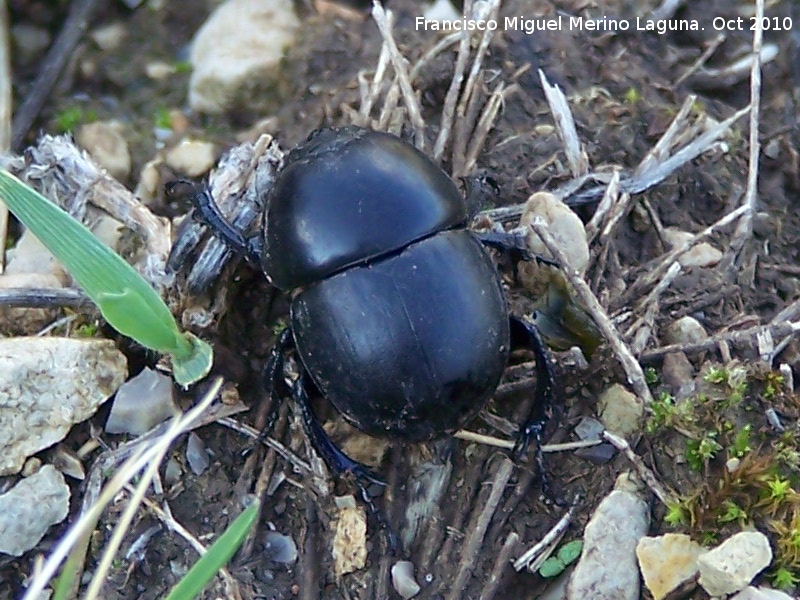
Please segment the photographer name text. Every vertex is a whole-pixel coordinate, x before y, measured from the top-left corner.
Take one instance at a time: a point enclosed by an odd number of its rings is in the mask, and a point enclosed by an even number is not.
[[[700,31],[705,29],[697,19],[673,19],[655,20],[638,17],[634,19],[608,18],[591,19],[580,16],[571,16],[559,15],[554,17],[544,18],[528,18],[523,16],[507,17],[501,20],[495,19],[476,19],[430,20],[420,16],[416,18],[415,25],[417,30],[448,32],[497,30],[518,31],[528,34],[543,31],[573,31],[606,32],[647,31],[663,34],[673,31]],[[714,31],[735,31],[752,30],[755,26],[754,17],[747,19],[741,17],[729,19],[718,16],[709,24]],[[777,18],[769,19],[765,17],[761,24],[764,29],[781,30],[791,29],[792,23],[789,17],[779,20]]]

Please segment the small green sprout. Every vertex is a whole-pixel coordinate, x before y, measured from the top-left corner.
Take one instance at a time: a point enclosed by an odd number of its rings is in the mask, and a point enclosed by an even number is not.
[[[659,383],[660,379],[658,371],[653,367],[647,367],[644,372],[646,383],[651,386],[657,385]]]
[[[690,523],[689,513],[683,502],[676,502],[667,504],[667,511],[664,517],[664,521],[669,525],[673,527],[686,526]]]
[[[752,425],[748,424],[737,431],[732,442],[732,443],[728,449],[729,455],[736,458],[742,458],[747,454],[752,451],[751,442]]]
[[[721,523],[729,523],[736,522],[744,525],[748,520],[747,512],[733,501],[731,500],[725,500],[723,503],[723,510],[725,511],[716,518]]]
[[[85,111],[81,106],[73,106],[65,109],[56,115],[55,120],[55,127],[57,131],[63,133],[75,130],[79,125],[96,121],[98,117],[96,112],[90,109]]]
[[[785,501],[790,495],[794,495],[795,493],[791,486],[791,482],[787,479],[783,479],[778,475],[766,481],[768,496],[769,500],[778,503]]]
[[[727,383],[728,379],[728,371],[724,368],[715,366],[711,366],[703,377],[704,381],[714,384],[723,384]]]
[[[772,583],[775,588],[789,590],[794,589],[800,581],[792,572],[792,571],[785,567],[779,567],[771,576]]]
[[[552,578],[559,575],[573,562],[580,556],[583,546],[582,540],[574,540],[560,547],[557,554],[558,555],[550,557],[543,562],[538,571],[541,576],[545,578]]]
[[[154,123],[156,128],[160,129],[171,130],[172,128],[172,117],[171,113],[169,109],[165,107],[161,107],[156,110],[154,117]]]
[[[696,471],[701,471],[707,462],[716,456],[716,453],[722,450],[722,446],[716,441],[717,432],[707,432],[701,440],[688,440],[686,444],[687,448],[686,453],[687,462],[692,469]]]
[[[6,171],[0,169],[0,199],[5,202],[11,212],[61,261],[91,300],[96,304],[106,321],[120,333],[135,340],[145,347],[171,355],[174,379],[181,385],[188,385],[206,377],[214,360],[211,346],[189,333],[182,333],[168,307],[152,287],[124,260],[101,242],[82,224],[56,205]]]

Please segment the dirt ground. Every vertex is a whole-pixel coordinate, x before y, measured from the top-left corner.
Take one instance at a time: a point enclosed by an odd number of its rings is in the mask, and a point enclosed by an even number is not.
[[[662,135],[688,95],[697,94],[693,110],[721,121],[748,104],[750,91],[747,74],[737,81],[715,79],[702,71],[677,82],[721,33],[712,28],[713,18],[747,16],[751,3],[720,0],[688,3],[675,16],[699,21],[703,31],[546,32],[499,31],[487,57],[486,71],[519,87],[507,100],[477,162],[500,186],[498,205],[517,205],[537,190],[557,188],[571,179],[563,155],[563,144],[554,130],[537,72],[541,70],[565,91],[593,172],[632,171]],[[380,530],[370,521],[366,568],[335,578],[330,547],[336,509],[333,496],[357,493],[351,483],[337,480],[326,497],[282,460],[257,452],[243,459],[250,440],[227,428],[212,424],[197,431],[212,455],[212,466],[198,477],[184,467],[182,478],[163,493],[176,520],[203,541],[225,529],[257,482],[283,472],[287,480],[267,498],[252,546],[229,566],[244,598],[393,598],[388,569],[393,563]],[[726,257],[714,268],[684,269],[662,296],[649,348],[658,347],[662,329],[683,315],[695,316],[711,334],[768,322],[800,297],[796,259],[800,246],[800,219],[795,209],[800,180],[798,109],[800,54],[794,31],[765,31],[765,43],[778,44],[777,58],[764,66],[759,130],[762,148],[757,211],[752,234],[736,255],[729,248],[735,227],[727,227],[709,239]],[[121,49],[104,53],[88,42],[79,45],[71,65],[31,132],[58,130],[58,117],[75,105],[99,119],[121,119],[133,156],[133,178],[157,150],[152,131],[154,114],[186,105],[186,73],[156,83],[141,74],[147,62],[185,60],[187,44],[210,10],[206,3],[165,0],[162,9],[127,10],[121,2],[107,3],[94,18],[94,25],[121,21],[129,33]],[[357,72],[374,68],[382,41],[372,20],[323,17],[303,3],[300,41],[289,50],[279,83],[261,97],[218,118],[189,114],[188,131],[227,148],[235,143],[235,134],[266,115],[274,116],[276,137],[288,148],[320,126],[345,124],[358,102]],[[748,175],[748,117],[743,118],[723,140],[727,148],[704,154],[645,192],[638,194],[586,278],[613,317],[631,309],[642,295],[627,294],[665,252],[661,226],[697,233],[742,203]],[[378,503],[398,532],[406,532],[405,509],[421,493],[418,486],[451,465],[436,513],[401,554],[414,563],[424,599],[447,598],[464,550],[507,454],[489,446],[449,439],[423,446],[390,446],[377,470],[389,483]],[[217,370],[236,383],[243,400],[255,409],[240,418],[252,424],[265,409],[259,372],[275,340],[275,324],[287,314],[288,299],[273,291],[254,270],[243,264],[227,275],[227,312],[211,334],[219,357]],[[485,598],[497,556],[512,531],[520,535],[519,552],[535,543],[565,512],[543,495],[531,461],[516,466],[481,546],[468,570],[472,573],[460,598]],[[184,541],[164,528],[151,540],[138,560],[118,558],[103,598],[161,598],[197,557]],[[559,416],[551,420],[546,437],[552,442],[569,440],[581,417],[594,414],[598,393],[626,377],[610,349],[603,344],[584,370],[557,352]],[[545,462],[558,497],[583,499],[566,539],[579,538],[590,513],[630,463],[620,454],[602,465],[566,451],[547,455]],[[688,497],[702,489],[720,490],[725,457],[707,460],[699,474],[676,456],[676,431],[662,429],[638,435],[636,451],[667,486]],[[631,19],[655,8],[646,2],[508,0],[500,15],[588,14]],[[455,60],[453,52],[444,52],[416,83],[433,140]],[[415,3],[403,0],[389,5],[397,14],[395,30],[401,52],[413,61],[438,41],[435,33],[414,31]],[[16,560],[0,556],[0,598],[18,598],[38,552],[46,552],[65,529],[57,526],[36,551]],[[730,421],[754,426],[754,447],[774,449],[777,437],[765,423],[762,373],[746,391],[748,402]],[[11,24],[31,23],[57,33],[68,3],[10,1]],[[496,597],[534,598],[549,584],[541,576],[503,569]],[[703,68],[721,68],[735,62],[751,45],[752,31],[729,31]],[[533,380],[493,400],[488,410],[518,423],[531,401]],[[271,528],[295,540],[299,561],[286,567],[271,560],[263,545]],[[309,455],[301,430],[285,408],[273,434],[302,457]],[[672,527],[663,521],[667,508],[655,501],[651,534],[687,530],[705,541],[713,540],[708,523]],[[798,402],[789,393],[770,403],[788,421],[782,449],[795,447]],[[511,304],[518,311],[530,310],[532,299],[502,264]],[[36,73],[38,64],[15,64],[15,95],[23,98]],[[767,3],[769,17],[792,17],[800,28],[800,4],[786,0]],[[142,510],[123,545],[123,550],[159,520]],[[122,498],[103,519],[89,553],[96,548],[125,504]],[[751,344],[731,346],[732,357],[749,366],[758,357]],[[800,365],[800,346],[792,341],[774,364]],[[333,410],[320,401],[316,411],[329,423],[340,423]],[[153,209],[170,217],[187,207],[164,202]],[[154,359],[137,351],[130,356],[133,372]],[[338,424],[337,440],[357,439],[359,434]],[[481,418],[470,429],[503,436]],[[83,424],[67,440],[77,445],[89,435]],[[202,597],[226,596],[219,580]],[[597,203],[575,208],[587,222]],[[172,458],[185,465],[185,444],[178,445]],[[74,512],[83,486],[73,483]],[[798,490],[798,470],[785,473]],[[90,73],[78,67],[88,60],[95,66]],[[717,541],[730,528],[717,524]],[[524,364],[532,357],[522,354],[513,361]],[[721,361],[714,349],[704,359]],[[654,382],[654,393],[669,388]],[[657,375],[661,362],[649,361]],[[111,447],[121,441],[106,435]]]

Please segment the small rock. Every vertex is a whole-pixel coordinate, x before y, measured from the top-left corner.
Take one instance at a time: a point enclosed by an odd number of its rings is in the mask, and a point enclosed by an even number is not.
[[[333,522],[334,532],[332,552],[334,572],[337,579],[344,575],[364,568],[367,556],[366,537],[367,526],[365,510],[361,507],[355,506],[343,506],[338,512],[338,518]]]
[[[61,283],[61,288],[71,280],[65,268],[27,228],[20,237],[15,246],[7,252],[8,261],[5,272],[6,275],[26,273],[48,274],[56,277]]]
[[[702,342],[708,338],[708,334],[698,320],[690,316],[684,316],[671,323],[666,329],[663,336],[665,344],[692,344]]]
[[[424,18],[429,21],[452,21],[460,19],[462,16],[461,12],[456,10],[450,0],[435,0],[423,13]]]
[[[54,319],[60,310],[56,309],[20,308],[0,308],[0,330],[6,335],[12,334],[19,335],[34,335]],[[12,273],[0,275],[0,289],[23,289],[27,288],[54,289],[63,288],[61,281],[54,275],[46,273]]]
[[[649,527],[650,511],[648,504],[638,492],[638,487],[624,474],[618,478],[614,489],[598,506],[584,531],[584,548],[580,559],[571,576],[567,589],[567,600],[638,600],[640,596],[640,583],[635,551],[637,543],[646,533]]]
[[[88,35],[101,50],[106,51],[112,51],[117,49],[121,46],[127,35],[127,31],[124,25],[119,22],[114,22],[99,27],[91,31]]]
[[[639,542],[636,548],[636,553],[645,585],[650,592],[654,600],[664,600],[672,591],[682,587],[696,578],[698,571],[697,559],[705,550],[688,536],[683,534],[667,534],[657,537],[643,537]]]
[[[70,490],[61,474],[51,465],[46,465],[34,474],[21,480],[11,489],[0,496],[0,553],[18,556],[35,547],[52,525],[60,522],[67,516],[69,509]]]
[[[696,388],[694,377],[694,368],[685,353],[681,352],[667,354],[664,358],[661,374],[665,383],[671,387],[677,399],[684,399],[692,395]]]
[[[521,227],[529,228],[530,224],[537,219],[542,219],[561,250],[568,256],[570,266],[581,274],[585,273],[589,260],[589,250],[584,226],[581,220],[566,204],[553,194],[546,192],[537,192],[530,197],[526,203],[519,223]],[[532,253],[549,258],[553,258],[537,234],[530,229],[528,236],[528,247]]]
[[[679,257],[679,262],[684,268],[695,267],[710,267],[719,263],[723,255],[720,251],[707,242],[700,242]],[[665,239],[672,249],[693,238],[693,234],[678,229],[673,227],[669,227],[664,230]]]
[[[264,552],[270,560],[276,563],[283,564],[290,564],[295,562],[298,557],[298,553],[296,545],[292,538],[274,531],[269,531],[266,535]]]
[[[598,406],[599,417],[606,429],[613,433],[625,437],[636,432],[640,431],[644,408],[642,402],[632,393],[620,384],[615,384],[600,394],[597,402]]]
[[[80,147],[86,150],[97,164],[108,172],[111,176],[119,181],[124,181],[129,177],[131,169],[131,157],[126,140],[120,132],[121,127],[118,123],[97,121],[81,125],[76,132],[76,141]]]
[[[208,113],[221,113],[228,109],[240,90],[252,84],[252,80],[262,79],[277,67],[283,57],[285,48],[293,44],[299,23],[291,0],[228,0],[216,9],[195,35],[190,54],[190,60],[193,69],[189,89],[189,103],[193,110]]]
[[[20,23],[12,26],[10,30],[14,53],[14,59],[23,64],[27,64],[40,57],[49,46],[51,42],[51,37],[47,30],[33,25]]]
[[[176,67],[172,64],[161,61],[153,61],[146,64],[145,71],[146,76],[151,79],[157,81],[162,81],[167,79],[176,73]]]
[[[157,197],[163,185],[161,174],[159,167],[164,163],[160,157],[147,162],[142,168],[140,172],[139,180],[134,190],[134,194],[145,205],[150,206]]]
[[[214,165],[216,161],[216,153],[214,143],[197,140],[184,139],[179,144],[168,151],[165,160],[167,165],[176,172],[191,177],[197,177],[209,171]]]
[[[702,268],[715,266],[720,262],[723,256],[722,252],[706,242],[700,242],[689,250],[680,256],[678,260],[683,268],[698,267]]]
[[[325,431],[336,440],[341,440],[341,448],[349,457],[358,462],[371,467],[379,467],[382,462],[389,447],[389,440],[376,438],[364,433],[352,426],[342,419],[337,419],[324,424]]]
[[[85,471],[82,462],[73,451],[63,444],[59,444],[50,455],[50,459],[53,465],[63,474],[79,481],[85,480]]]
[[[186,457],[190,468],[194,474],[199,476],[207,469],[210,464],[210,459],[205,446],[199,437],[193,432],[188,435],[187,444]]]
[[[127,375],[126,359],[109,340],[45,337],[39,338],[10,338],[0,340],[0,476],[19,472],[27,457],[63,439],[73,425],[89,418],[103,402],[117,390]]]
[[[698,560],[700,574],[699,583],[711,596],[722,596],[735,593],[745,588],[756,575],[772,562],[772,551],[767,538],[763,533],[756,531],[746,531],[735,534],[713,549],[702,555]]]
[[[579,437],[580,440],[598,440],[602,435],[604,428],[603,424],[595,418],[589,417],[582,417],[574,429],[575,434]]]
[[[399,561],[392,566],[391,571],[392,583],[394,588],[401,597],[407,600],[419,594],[421,589],[414,577],[414,566],[412,562],[408,561]]]
[[[749,586],[734,596],[731,596],[729,600],[798,600],[783,592],[768,588],[762,587],[755,587]]]
[[[164,471],[164,482],[169,486],[176,484],[180,479],[182,475],[182,471],[180,463],[172,457],[167,462]]]
[[[173,400],[173,388],[171,380],[167,377],[146,367],[135,377],[128,381],[119,388],[111,408],[105,428],[106,432],[113,434],[128,433],[134,435],[140,435],[146,432],[156,425],[175,415],[179,412]]]

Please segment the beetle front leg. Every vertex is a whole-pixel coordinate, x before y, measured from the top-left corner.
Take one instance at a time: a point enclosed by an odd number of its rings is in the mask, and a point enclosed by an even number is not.
[[[246,237],[229,222],[220,210],[209,189],[207,188],[193,196],[193,203],[200,219],[213,230],[214,234],[218,237],[237,253],[243,254],[256,265],[260,264],[263,246],[263,238],[259,233]]]
[[[549,480],[544,465],[543,454],[541,450],[544,430],[548,417],[554,405],[555,374],[550,354],[536,326],[512,315],[510,319],[511,339],[512,348],[527,348],[532,350],[536,357],[536,386],[534,394],[534,401],[531,412],[519,432],[513,452],[515,460],[521,459],[525,454],[532,438],[536,443],[535,458],[543,489],[549,496]]]

